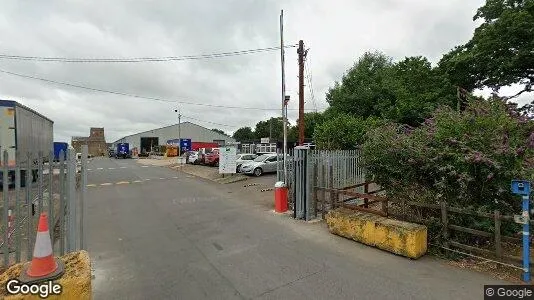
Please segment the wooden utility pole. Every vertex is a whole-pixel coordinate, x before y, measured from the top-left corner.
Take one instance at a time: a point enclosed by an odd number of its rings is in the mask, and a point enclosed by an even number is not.
[[[299,40],[299,46],[297,51],[298,55],[299,75],[299,125],[298,123],[299,131],[299,137],[298,142],[301,147],[304,143],[304,59],[306,55],[304,48],[303,40]]]

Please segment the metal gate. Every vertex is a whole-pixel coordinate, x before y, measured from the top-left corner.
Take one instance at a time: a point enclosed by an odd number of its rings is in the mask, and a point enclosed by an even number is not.
[[[59,155],[59,162],[54,155],[54,151],[48,154],[38,153],[17,153],[15,165],[8,165],[9,158],[7,151],[3,151],[2,164],[0,170],[2,179],[0,195],[0,270],[12,264],[31,260],[34,246],[39,215],[43,212],[48,215],[49,227],[54,255],[60,255],[81,249],[86,249],[86,244],[84,231],[85,223],[87,178],[88,148],[85,144],[82,148],[82,158],[77,162],[76,151],[72,148],[68,149],[65,156],[62,150]]]
[[[357,192],[364,193],[365,172],[361,164],[361,156],[359,150],[345,150],[341,151],[317,150],[311,150],[307,147],[303,146],[288,150],[287,156],[287,180],[284,180],[283,165],[283,156],[279,151],[279,157],[277,171],[277,180],[285,182],[288,188],[288,195],[289,209],[293,210],[293,217],[297,219],[310,220],[316,218],[319,212],[323,215],[333,207],[334,198],[337,194],[323,191],[333,189],[338,190],[353,189]],[[348,197],[341,197],[346,201]],[[316,192],[321,189],[320,193]]]

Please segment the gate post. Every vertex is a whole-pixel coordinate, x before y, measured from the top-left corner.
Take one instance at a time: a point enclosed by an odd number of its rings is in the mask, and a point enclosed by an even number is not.
[[[67,156],[67,214],[67,238],[67,252],[75,251],[76,246],[75,236],[76,224],[76,195],[75,191],[76,181],[76,154],[74,149],[72,146],[68,149]]]
[[[294,168],[293,166],[295,182],[294,183],[295,199],[294,210],[294,218],[308,220],[312,219],[316,215],[312,212],[313,208],[313,204],[311,203],[312,197],[311,177],[309,173],[311,173],[311,169],[309,166],[309,161],[308,157],[309,153],[309,147],[305,146],[298,146],[294,148]]]

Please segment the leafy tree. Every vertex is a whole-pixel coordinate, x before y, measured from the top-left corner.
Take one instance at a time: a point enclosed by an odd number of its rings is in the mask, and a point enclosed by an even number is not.
[[[321,124],[324,120],[324,114],[317,112],[312,112],[308,113],[304,113],[304,135],[305,139],[309,139],[313,138],[313,135],[316,127]],[[298,141],[299,131],[298,124],[299,126],[299,120],[297,119],[296,125],[290,127],[288,134],[288,140],[293,141]]]
[[[316,127],[313,137],[316,145],[319,149],[336,150],[340,149],[345,150],[356,149],[362,144],[363,144],[365,133],[370,129],[380,125],[383,121],[376,117],[370,117],[366,119],[362,117],[345,114],[337,114],[339,115],[325,121]]]
[[[423,57],[409,57],[397,63],[393,63],[391,59],[380,53],[365,53],[343,78],[341,84],[336,82],[327,94],[327,100],[331,106],[329,114],[345,113],[366,118],[371,116],[383,118],[415,126],[421,123],[438,105],[456,105],[456,91],[446,75],[439,69],[433,68],[428,60]]]
[[[227,134],[222,130],[215,128],[211,129],[211,130],[220,134],[228,136],[227,135]]]
[[[452,82],[469,90],[485,87],[489,87],[497,92],[501,87],[519,83],[523,88],[516,96],[524,92],[531,91],[534,80],[534,29],[534,0],[486,0],[485,5],[479,8],[473,20],[483,19],[483,23],[476,29],[471,40],[464,45],[459,46],[443,56],[439,64],[441,69],[445,70]]]
[[[438,69],[432,68],[431,63],[424,57],[419,56],[417,57],[408,57],[394,65],[393,70],[393,75],[394,80],[390,80],[391,86],[390,88],[395,98],[393,105],[381,108],[383,117],[399,123],[416,126],[422,122],[440,105],[444,105],[455,107],[457,101],[456,96],[456,90],[445,75]]]
[[[283,139],[283,120],[279,117],[273,117],[267,120],[258,122],[256,125],[254,133],[257,139],[269,137],[273,139]]]
[[[245,141],[249,141],[254,140],[255,136],[254,137],[254,133],[250,127],[243,127],[238,129],[234,132],[233,137],[236,141],[242,142]]]
[[[380,108],[391,106],[395,98],[390,89],[390,82],[392,77],[393,65],[392,60],[384,54],[379,52],[366,52],[342,78],[341,83],[335,82],[334,87],[330,88],[326,95],[326,99],[330,106],[336,111],[364,117],[377,116],[381,115]]]

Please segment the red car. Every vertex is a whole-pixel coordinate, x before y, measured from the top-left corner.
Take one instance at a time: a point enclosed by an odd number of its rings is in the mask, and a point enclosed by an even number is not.
[[[213,151],[205,155],[205,159],[204,163],[207,165],[211,166],[215,166],[218,167],[219,163],[219,151],[218,149],[214,149]]]

